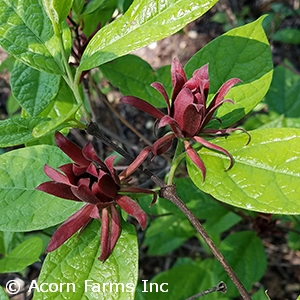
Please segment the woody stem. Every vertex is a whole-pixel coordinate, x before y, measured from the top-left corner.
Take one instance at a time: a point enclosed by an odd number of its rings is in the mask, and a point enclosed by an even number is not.
[[[197,218],[189,209],[182,200],[178,197],[175,185],[167,185],[159,178],[149,170],[141,166],[140,168],[146,175],[150,177],[153,182],[161,188],[160,193],[160,197],[164,198],[170,201],[174,204],[184,213],[196,230],[201,236],[219,262],[234,284],[238,290],[243,300],[251,300],[251,299],[247,291],[223,255],[216,246],[213,241],[207,233],[200,222]],[[96,123],[91,122],[88,126],[86,130],[90,135],[94,136],[99,139],[104,143],[109,146],[120,154],[130,162],[131,162],[135,159],[124,150],[118,146],[114,143],[102,133]]]

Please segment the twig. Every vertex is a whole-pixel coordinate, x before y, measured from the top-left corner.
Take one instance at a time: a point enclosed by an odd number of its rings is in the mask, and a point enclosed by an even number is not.
[[[159,195],[175,204],[186,216],[197,231],[211,250],[213,254],[218,260],[238,290],[242,298],[246,300],[251,300],[251,299],[247,291],[237,276],[234,271],[228,263],[223,255],[216,246],[199,221],[193,213],[189,209],[182,200],[178,197],[175,185],[167,185],[159,178],[148,169],[142,166],[138,167],[148,176],[149,176],[154,183],[161,188]],[[91,122],[86,129],[87,133],[97,138],[120,154],[130,162],[134,160],[127,152],[115,144],[100,131],[96,123]]]
[[[225,293],[227,289],[226,284],[222,281],[215,286],[202,292],[196,294],[186,299],[187,300],[193,300],[198,298],[202,296],[204,296],[213,292],[220,292]]]

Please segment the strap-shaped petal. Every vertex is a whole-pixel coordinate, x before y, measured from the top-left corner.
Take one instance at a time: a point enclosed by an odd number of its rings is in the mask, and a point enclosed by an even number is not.
[[[170,101],[167,93],[163,85],[159,82],[154,82],[150,85],[154,88],[162,95],[165,100],[165,101],[167,105],[168,111],[168,115],[170,115],[171,108],[170,103]]]
[[[91,143],[92,142],[88,142],[83,149],[82,152],[84,156],[87,160],[96,162],[99,166],[100,167],[105,170],[106,168],[105,164],[104,163],[97,155]]]
[[[169,125],[176,136],[180,138],[183,138],[184,136],[182,132],[181,128],[177,122],[176,120],[171,117],[167,115],[165,115],[160,121],[158,125],[158,128],[165,127],[163,126]]]
[[[100,257],[97,259],[104,261],[107,259],[110,254],[109,236],[110,222],[109,214],[109,210],[110,209],[106,208],[102,210],[101,223],[101,240],[100,238],[101,253]]]
[[[71,200],[80,202],[81,200],[76,197],[71,190],[71,186],[66,184],[53,181],[49,181],[47,182],[41,183],[36,189],[63,199]]]
[[[177,96],[180,91],[186,82],[187,80],[184,70],[182,66],[177,58],[174,58],[171,67],[171,73],[173,89],[172,96],[172,100],[174,103],[174,100]]]
[[[90,214],[94,206],[92,205],[87,204],[74,214],[65,221],[58,229],[53,235],[46,249],[46,253],[53,251],[59,247],[60,246],[73,235],[82,227],[90,221]]]
[[[112,201],[106,202],[103,201],[107,201],[107,197],[103,196],[103,199],[99,198],[101,197],[96,197],[89,188],[85,185],[81,185],[78,187],[71,187],[71,190],[75,196],[81,200],[81,201],[96,205],[101,209],[110,206],[112,203]]]
[[[228,80],[223,84],[215,95],[208,108],[208,111],[211,111],[210,110],[221,102],[232,87],[242,81],[238,78],[232,78]]]
[[[115,155],[113,156],[109,156],[111,157],[106,158],[105,163],[106,166],[111,175],[115,181],[116,184],[120,185],[120,181],[118,176],[117,175],[116,171],[113,166],[114,164],[114,162],[117,156]]]
[[[234,164],[234,160],[231,154],[225,149],[221,147],[209,142],[201,137],[196,136],[192,138],[197,142],[201,144],[205,147],[209,149],[217,151],[222,153],[226,155],[230,159],[230,163],[228,168],[225,169],[225,171],[227,171],[232,168],[233,164]]]
[[[63,175],[63,174],[56,170],[46,164],[45,164],[44,168],[44,172],[48,177],[54,181],[67,184],[68,186],[70,183],[70,182],[67,176]]]
[[[118,211],[114,205],[112,205],[110,209],[111,211],[111,226],[110,233],[109,246],[109,250],[111,254],[119,238],[121,230],[120,220],[120,216]]]
[[[211,107],[208,108],[204,119],[202,123],[201,128],[204,128],[209,122],[213,117],[214,112],[216,111],[218,107],[220,107],[223,103],[227,102],[233,104],[235,103],[230,99],[226,99],[221,101],[217,104],[215,106]]]
[[[248,131],[243,128],[239,127],[235,128],[219,129],[213,129],[207,128],[202,130],[201,133],[213,136],[218,135],[226,135],[231,133],[231,132],[239,130],[244,132],[248,137],[248,141],[247,139],[246,145],[248,145],[249,144],[251,140],[251,136]]]
[[[151,194],[153,195],[153,199],[150,205],[151,207],[157,200],[157,193],[155,191],[143,188],[128,186],[130,187],[127,187],[121,188],[120,192],[124,192],[140,194]]]
[[[125,96],[120,99],[120,100],[122,103],[129,104],[134,107],[149,114],[157,119],[161,119],[164,115],[162,112],[147,102],[139,98],[132,96]]]
[[[172,144],[172,142],[175,137],[176,136],[172,133],[167,133],[167,134],[157,140],[156,140],[152,146],[152,153],[155,155],[161,155],[167,151],[168,151]]]
[[[124,170],[119,174],[119,177],[121,181],[127,178],[138,169],[140,165],[144,162],[148,155],[151,151],[151,146],[146,146],[148,147],[145,147],[131,164]]]
[[[136,218],[136,219],[139,223],[141,226],[144,230],[147,224],[147,218],[146,214],[136,202],[127,196],[123,195],[118,195],[116,199],[116,203],[127,213],[132,216]]]
[[[189,142],[186,139],[184,142],[185,149],[187,154],[193,162],[200,170],[202,174],[203,181],[205,180],[206,176],[206,169],[204,164],[202,160],[199,156],[191,146]]]
[[[67,139],[64,135],[57,131],[55,134],[55,141],[58,147],[73,160],[73,161],[82,166],[87,166],[90,162],[84,157],[82,153],[82,149],[72,142]]]

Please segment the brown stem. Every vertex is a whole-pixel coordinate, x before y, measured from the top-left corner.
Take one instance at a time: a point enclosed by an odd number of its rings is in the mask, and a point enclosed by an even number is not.
[[[148,176],[149,176],[154,183],[161,188],[160,193],[160,197],[164,198],[170,201],[174,204],[183,212],[200,235],[211,250],[213,254],[218,260],[238,290],[242,298],[246,300],[251,300],[251,299],[247,291],[225,258],[216,246],[199,221],[193,213],[189,209],[182,200],[178,197],[175,185],[167,185],[159,178],[149,170],[141,165],[140,169]],[[91,122],[88,126],[86,130],[90,135],[94,136],[99,139],[104,143],[109,146],[120,154],[130,162],[134,160],[127,152],[115,144],[101,132],[99,128],[96,123]]]

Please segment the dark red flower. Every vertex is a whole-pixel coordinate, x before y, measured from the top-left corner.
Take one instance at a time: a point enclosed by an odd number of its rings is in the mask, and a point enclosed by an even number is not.
[[[174,138],[178,138],[183,140],[186,152],[196,166],[200,168],[204,180],[206,173],[206,169],[202,160],[192,147],[189,141],[192,140],[201,144],[205,147],[222,153],[228,156],[230,160],[230,164],[227,170],[231,168],[233,164],[233,158],[227,150],[214,144],[199,136],[200,135],[207,137],[225,135],[235,130],[244,130],[240,128],[216,129],[205,128],[209,121],[216,118],[212,117],[219,106],[226,102],[234,103],[231,99],[223,99],[232,86],[242,81],[237,78],[230,79],[224,83],[215,95],[209,105],[207,105],[207,100],[210,82],[209,83],[208,64],[204,65],[199,69],[195,70],[191,79],[187,80],[184,70],[178,60],[174,59],[172,64],[171,71],[173,90],[171,99],[170,101],[165,89],[161,83],[155,82],[151,84],[163,97],[166,101],[168,114],[165,114],[147,102],[139,98],[131,96],[126,96],[122,97],[121,102],[129,104],[151,115],[157,119],[155,125],[159,128],[169,125],[172,130],[156,141],[151,147],[146,147],[137,158],[121,175],[128,176],[141,164],[150,152],[154,155],[160,155],[166,152],[171,146]]]
[[[90,142],[82,149],[67,139],[61,133],[55,132],[55,139],[57,146],[75,162],[59,166],[60,172],[47,165],[43,168],[45,173],[52,181],[45,182],[39,185],[37,189],[61,198],[86,203],[83,207],[64,222],[53,235],[47,247],[46,252],[50,252],[56,249],[79,230],[82,232],[92,219],[97,219],[101,220],[101,254],[99,259],[105,261],[109,256],[113,250],[119,237],[121,229],[119,213],[117,207],[118,206],[127,213],[135,217],[143,229],[146,227],[146,214],[134,200],[123,194],[124,192],[133,193],[150,193],[154,195],[153,204],[156,199],[156,195],[153,191],[136,187],[131,187],[125,182],[121,182],[119,177],[113,167],[115,156],[108,157],[104,162],[97,156]]]

